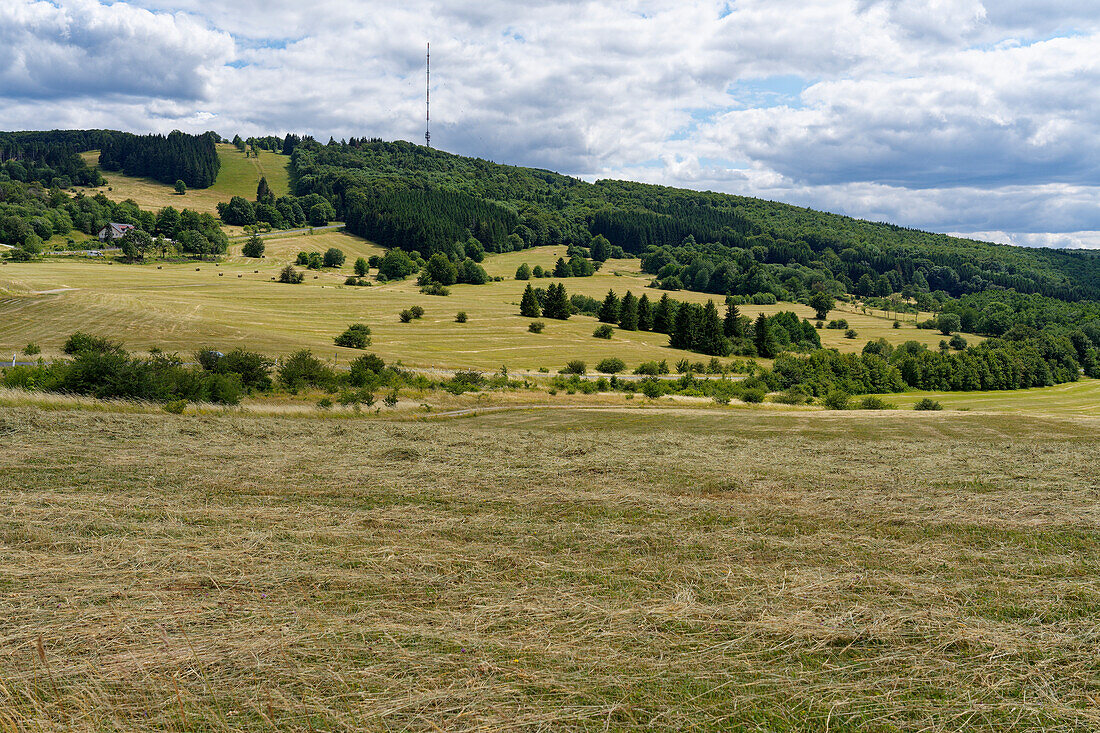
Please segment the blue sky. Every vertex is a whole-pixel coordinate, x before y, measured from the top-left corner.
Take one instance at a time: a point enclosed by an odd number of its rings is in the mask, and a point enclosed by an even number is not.
[[[758,196],[909,226],[1035,246],[1100,248],[1100,6],[1083,0],[747,0],[586,2],[571,0],[524,3],[502,0],[386,3],[345,0],[240,0],[230,3],[202,0],[5,0],[0,6],[0,129],[107,127],[134,130],[215,130],[226,135],[304,133],[423,140],[423,49],[429,38],[433,49],[433,143],[440,148],[504,162],[549,168],[591,179],[612,177]]]

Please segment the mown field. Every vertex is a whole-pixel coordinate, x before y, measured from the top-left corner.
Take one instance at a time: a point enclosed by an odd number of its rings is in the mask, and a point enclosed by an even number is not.
[[[655,729],[796,731],[1093,730],[1100,726],[1096,616],[1100,603],[1100,507],[1094,457],[1100,446],[1097,420],[944,413],[855,413],[686,410],[541,410],[432,422],[164,415],[8,408],[0,411],[0,548],[0,730],[604,730]]]
[[[118,172],[103,171],[107,185],[93,191],[103,193],[113,200],[133,199],[142,209],[155,210],[168,206],[216,214],[216,203],[229,200],[233,195],[241,195],[255,200],[256,188],[261,176],[265,176],[276,196],[286,195],[289,191],[289,181],[286,166],[290,157],[268,151],[260,151],[259,158],[250,158],[230,144],[220,144],[216,147],[222,164],[215,184],[207,189],[192,189],[182,196],[176,194],[172,185],[145,178],[125,176]],[[92,166],[98,162],[99,152],[82,154]]]
[[[568,359],[581,358],[592,364],[605,357],[619,356],[632,367],[643,361],[701,357],[667,347],[667,337],[655,333],[618,331],[609,342],[591,337],[597,321],[578,315],[565,322],[549,320],[542,335],[527,332],[531,319],[519,317],[519,302],[525,283],[513,279],[520,262],[552,266],[565,248],[546,247],[485,258],[486,270],[507,280],[479,286],[455,285],[447,297],[421,295],[414,279],[365,287],[343,286],[356,257],[383,253],[376,245],[346,233],[327,231],[314,234],[266,239],[267,255],[262,261],[240,257],[240,243],[234,243],[225,262],[127,265],[82,257],[0,265],[0,285],[19,296],[0,304],[0,354],[20,349],[32,340],[40,344],[47,355],[55,354],[68,334],[80,328],[121,340],[134,350],[156,346],[185,352],[207,345],[232,348],[237,345],[278,356],[306,346],[328,356],[354,354],[332,346],[332,339],[352,322],[366,322],[374,331],[373,351],[386,358],[417,366],[529,369],[560,368]],[[845,317],[859,333],[859,339],[845,339],[841,330],[821,330],[824,345],[857,352],[870,338],[884,337],[896,344],[911,338],[934,346],[943,337],[907,323],[893,330],[891,319],[838,310],[831,317]],[[649,278],[640,273],[638,260],[611,261],[594,277],[564,279],[568,291],[601,299],[610,288],[622,295],[628,289],[656,300],[662,293],[646,288]],[[308,272],[306,282],[295,286],[272,282],[279,270],[301,250],[322,252],[336,246],[349,255],[343,269]],[[801,305],[783,304],[743,307],[748,316],[787,309],[812,319],[813,310]],[[417,303],[427,310],[424,319],[401,325],[396,314]],[[703,302],[712,296],[684,291],[672,294],[677,299]],[[469,323],[455,324],[456,312],[467,311]],[[531,281],[542,288],[553,280]]]

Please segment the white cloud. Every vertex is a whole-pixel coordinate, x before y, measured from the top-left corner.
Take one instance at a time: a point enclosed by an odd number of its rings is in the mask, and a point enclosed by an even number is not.
[[[57,1],[8,0],[0,15],[0,128],[109,126],[136,129],[216,129],[225,134],[304,132],[323,138],[365,135],[420,140],[423,134],[423,43],[433,42],[433,142],[445,150],[594,177],[611,176],[750,194],[937,230],[1024,232],[1035,242],[1062,242],[1039,234],[1100,231],[1100,54],[1100,11],[1071,0],[1050,0],[1040,13],[1022,0],[668,0],[510,2],[505,0],[413,0],[399,4],[360,0],[241,0],[233,4],[203,0]]]

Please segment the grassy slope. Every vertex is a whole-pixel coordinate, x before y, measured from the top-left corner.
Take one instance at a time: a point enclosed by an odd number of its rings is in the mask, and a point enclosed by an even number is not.
[[[600,359],[617,355],[632,366],[649,359],[702,358],[666,347],[668,337],[658,334],[617,332],[610,342],[593,338],[594,318],[576,316],[565,322],[549,320],[543,335],[527,333],[528,319],[518,316],[518,305],[524,284],[513,279],[481,286],[457,285],[448,298],[421,295],[413,280],[366,288],[342,286],[356,256],[382,252],[365,240],[337,232],[267,240],[268,258],[258,261],[240,257],[237,244],[223,264],[124,265],[81,259],[0,265],[0,282],[30,293],[73,287],[73,291],[36,297],[0,305],[0,354],[37,340],[48,355],[55,352],[69,333],[80,328],[111,336],[139,349],[155,345],[185,352],[202,345],[243,346],[279,355],[307,345],[328,356],[337,350],[350,357],[354,352],[335,349],[331,340],[351,322],[365,322],[375,330],[373,350],[386,359],[401,359],[412,365],[498,369],[503,363],[514,369],[559,368],[571,358],[582,358],[592,365]],[[890,319],[840,311],[861,334],[858,340],[845,339],[840,331],[822,330],[823,343],[849,351],[861,349],[866,340],[881,335],[897,343],[910,338],[936,345],[941,336],[909,325],[893,330]],[[609,288],[641,294],[648,279],[638,272],[638,260],[611,261],[594,277],[565,280],[568,292],[602,298]],[[350,254],[343,270],[308,274],[305,284],[290,287],[270,280],[300,250],[323,251],[333,245]],[[549,267],[565,250],[549,247],[486,258],[487,271],[511,278],[521,260]],[[814,314],[804,306],[782,304],[775,306],[744,306],[745,315],[790,309],[807,318]],[[398,323],[397,312],[416,303],[426,308],[425,319],[408,324]],[[674,297],[701,302],[712,296],[680,291]],[[453,322],[457,311],[466,310],[471,321],[463,325]],[[551,280],[536,281],[544,288]]]
[[[0,634],[0,721],[18,730],[486,729],[897,730],[1086,730],[1100,726],[1096,703],[1095,613],[1100,601],[1100,511],[1095,500],[1099,422],[968,415],[556,410],[437,423],[141,415],[9,409],[0,413],[0,464],[3,624]]]
[[[290,157],[262,150],[259,158],[247,158],[232,145],[220,144],[218,150],[221,166],[217,180],[209,189],[191,189],[183,196],[177,195],[172,186],[151,179],[125,176],[117,172],[103,172],[109,184],[99,189],[114,200],[133,199],[142,209],[155,210],[168,206],[187,208],[201,212],[216,213],[216,204],[238,194],[254,200],[260,176],[265,176],[277,197],[289,192],[288,172],[285,167]],[[98,162],[98,152],[83,154],[90,164]]]

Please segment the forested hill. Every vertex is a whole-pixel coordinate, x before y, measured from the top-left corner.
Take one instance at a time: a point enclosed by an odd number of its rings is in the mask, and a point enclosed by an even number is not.
[[[993,289],[1010,289],[1068,300],[1100,299],[1100,259],[1087,253],[1014,247],[951,237],[746,197],[611,180],[589,183],[544,170],[496,164],[407,143],[364,139],[323,145],[307,137],[295,146],[290,168],[296,195],[317,193],[329,198],[350,229],[384,245],[428,253],[457,251],[456,243],[473,236],[489,251],[506,251],[544,244],[589,245],[595,235],[603,235],[612,246],[643,257],[643,268],[654,275],[662,286],[725,294],[773,293],[778,297],[793,297],[822,281],[831,289],[870,295],[939,291],[955,296]]]
[[[191,188],[207,188],[215,182],[221,164],[215,146],[220,136],[210,132],[198,136],[175,131],[167,135],[140,135],[110,130],[55,130],[38,132],[0,132],[0,173],[7,173],[9,178],[20,181],[35,181],[60,188],[68,188],[73,185],[100,185],[103,181],[97,170],[88,166],[78,153],[96,150],[101,151],[100,166],[106,170],[118,170],[133,176],[146,176],[170,185],[181,179]]]

